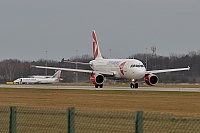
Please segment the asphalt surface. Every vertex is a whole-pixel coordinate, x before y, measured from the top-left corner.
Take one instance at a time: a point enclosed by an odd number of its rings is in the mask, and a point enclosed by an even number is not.
[[[102,88],[94,88],[94,86],[71,86],[55,85],[38,85],[40,84],[36,85],[12,85],[0,84],[0,88],[28,88],[45,89],[71,89],[88,90],[129,90],[136,91],[134,90],[141,91],[171,91],[188,92],[200,92],[200,88],[169,88],[153,87],[140,87],[136,89],[132,89],[128,87],[117,87],[105,86]]]

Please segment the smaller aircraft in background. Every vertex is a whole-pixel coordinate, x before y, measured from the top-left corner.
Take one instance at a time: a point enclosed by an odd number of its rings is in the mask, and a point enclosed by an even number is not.
[[[41,77],[37,77],[23,78],[19,78],[13,81],[15,84],[47,84],[56,83],[60,81],[61,70],[58,70],[53,76],[46,78],[45,79],[42,75],[42,79]]]

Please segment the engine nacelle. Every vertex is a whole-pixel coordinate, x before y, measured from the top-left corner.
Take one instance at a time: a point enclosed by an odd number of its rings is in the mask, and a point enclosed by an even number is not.
[[[91,82],[95,85],[99,85],[103,84],[104,80],[104,76],[100,74],[93,74],[90,78]]]
[[[152,86],[157,84],[159,79],[158,78],[157,76],[153,74],[150,74],[145,76],[145,80],[146,84],[151,85]]]

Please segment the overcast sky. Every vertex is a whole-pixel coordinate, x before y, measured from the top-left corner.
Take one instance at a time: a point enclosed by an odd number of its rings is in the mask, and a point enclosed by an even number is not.
[[[0,0],[0,60],[6,59],[33,60],[37,60],[42,58],[46,59],[46,52],[48,60],[49,59],[60,61],[63,57],[67,59],[73,56],[87,54],[92,55],[92,30],[95,30],[96,32],[102,55],[106,57],[110,56],[109,48],[111,50],[111,56],[114,58],[125,58],[133,54],[140,53],[145,53],[147,48],[148,53],[151,53],[151,46],[157,46],[157,55],[163,55],[167,56],[172,53],[181,54],[186,54],[190,51],[196,51],[200,50],[200,0]]]

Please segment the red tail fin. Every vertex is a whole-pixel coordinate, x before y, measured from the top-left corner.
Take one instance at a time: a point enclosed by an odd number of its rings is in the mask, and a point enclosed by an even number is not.
[[[96,31],[92,31],[93,45],[93,51],[94,59],[103,59],[100,52],[97,39],[95,32]]]

